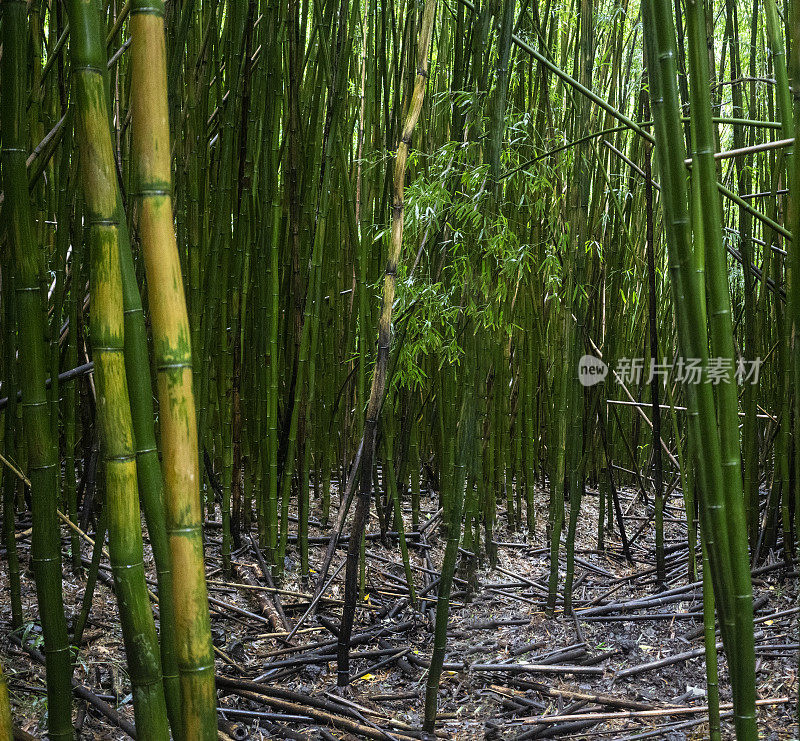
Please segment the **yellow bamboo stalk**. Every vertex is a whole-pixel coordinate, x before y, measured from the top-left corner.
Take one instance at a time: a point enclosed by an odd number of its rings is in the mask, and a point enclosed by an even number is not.
[[[214,665],[202,546],[202,508],[200,499],[198,441],[192,377],[190,330],[173,221],[163,3],[158,0],[134,0],[131,5],[131,96],[132,140],[135,192],[139,202],[138,226],[145,262],[160,406],[160,428],[168,539],[174,574],[173,591],[175,612],[176,652],[181,685],[183,738],[195,740],[216,739]]]

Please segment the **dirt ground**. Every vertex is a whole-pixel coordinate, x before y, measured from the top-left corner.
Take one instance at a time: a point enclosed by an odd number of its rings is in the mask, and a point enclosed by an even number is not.
[[[549,557],[545,548],[546,492],[538,491],[537,532],[530,538],[507,527],[505,515],[499,511],[495,533],[500,568],[478,570],[478,590],[466,597],[463,582],[454,584],[445,670],[439,687],[439,737],[450,739],[706,739],[707,714],[693,709],[704,705],[706,689],[702,628],[702,594],[698,587],[685,590],[663,605],[631,605],[630,601],[656,597],[651,528],[645,527],[633,544],[634,565],[623,559],[617,534],[606,536],[606,553],[597,553],[597,496],[590,491],[584,501],[576,539],[575,618],[562,615],[560,608],[550,620],[543,613]],[[212,628],[219,676],[252,680],[271,670],[265,686],[318,698],[383,739],[418,737],[424,708],[426,661],[431,655],[435,589],[425,591],[422,611],[410,607],[397,540],[368,541],[365,594],[353,633],[374,633],[353,650],[352,675],[362,674],[343,701],[336,694],[335,648],[316,645],[335,638],[323,622],[336,629],[342,592],[341,575],[330,586],[316,615],[307,619],[289,651],[274,628],[259,565],[248,542],[234,556],[238,576],[227,581],[221,576],[218,528],[207,527],[207,570],[212,607]],[[797,606],[796,575],[769,566],[780,559],[776,553],[755,578],[757,671],[761,739],[797,738],[795,707],[798,676],[796,614],[769,617]],[[130,720],[134,719],[115,598],[107,583],[99,581],[74,677]],[[223,685],[219,692],[222,738],[251,739],[282,738],[341,739],[366,737],[339,724],[304,721],[303,708],[291,712],[259,694]],[[46,710],[43,668],[10,641],[10,600],[0,602],[0,658],[8,680],[15,725],[36,737],[44,737]],[[667,510],[668,590],[688,585],[686,526],[680,497],[672,497]],[[416,589],[423,593],[441,564],[444,542],[434,525],[410,550]],[[291,545],[280,603],[292,625],[308,608],[308,589],[297,580],[297,552]],[[75,721],[82,739],[115,739],[127,736],[83,701],[75,701]],[[64,532],[64,596],[69,618],[79,612],[84,582],[67,563],[69,539]],[[35,592],[29,569],[29,536],[17,538],[23,568],[23,604],[26,621],[36,618]],[[652,515],[631,489],[620,492],[630,538]],[[731,702],[726,662],[720,650],[720,702]],[[641,665],[694,651],[694,655],[661,667],[643,669]],[[25,641],[40,643],[40,628],[33,621],[25,625]],[[321,541],[312,546],[312,569],[318,569],[326,548]],[[423,496],[423,519],[437,511],[437,499]],[[723,704],[723,738],[733,738],[731,719]],[[0,572],[0,591],[9,594],[5,557]],[[538,715],[589,716],[535,722]],[[319,539],[329,531],[312,524],[311,534]],[[341,546],[330,573],[343,561]],[[598,606],[617,604],[599,615]],[[369,532],[379,529],[374,515]],[[485,667],[505,663],[513,668]]]

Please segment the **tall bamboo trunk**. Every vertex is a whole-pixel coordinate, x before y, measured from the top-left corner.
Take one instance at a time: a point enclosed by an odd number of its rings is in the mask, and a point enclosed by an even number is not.
[[[420,29],[417,53],[417,72],[411,100],[407,112],[395,160],[391,239],[384,279],[381,312],[378,331],[378,350],[365,419],[360,484],[347,552],[344,607],[341,621],[337,659],[339,688],[349,684],[349,648],[356,603],[360,538],[356,535],[365,532],[368,518],[372,488],[372,474],[378,418],[385,390],[397,267],[402,250],[405,170],[413,132],[421,112],[427,81],[428,58],[437,4],[436,0],[427,0]]]
[[[199,486],[199,458],[192,376],[190,330],[173,222],[172,207],[165,40],[163,23],[164,3],[157,0],[136,0],[131,7],[132,143],[136,195],[139,199],[139,230],[146,267],[159,400],[162,459],[168,539],[172,559],[176,644],[175,648],[181,686],[183,739],[216,739],[214,668],[202,546],[202,509]]]
[[[137,728],[142,735],[154,739],[169,738],[157,636],[145,581],[135,445],[125,366],[124,341],[124,310],[120,256],[120,230],[116,170],[109,127],[108,104],[104,80],[105,50],[98,9],[91,0],[71,0],[68,6],[72,30],[71,53],[76,75],[76,129],[80,146],[80,163],[90,250],[90,336],[95,366],[95,380],[98,402],[97,413],[104,464],[110,557],[132,687]]]
[[[15,260],[15,284],[19,343],[21,403],[32,500],[32,560],[45,647],[48,708],[48,734],[53,741],[61,741],[74,737],[71,721],[71,662],[62,593],[60,537],[56,511],[59,499],[57,448],[52,432],[46,388],[47,371],[44,332],[46,317],[45,297],[40,288],[40,254],[33,227],[26,166],[27,148],[25,123],[27,63],[26,2],[16,0],[3,0],[1,7],[3,34],[1,116],[3,143],[1,163],[5,198],[3,219],[6,223],[8,238]]]
[[[675,34],[671,6],[667,0],[649,0],[643,8],[643,13],[663,203],[680,351],[685,358],[698,358],[703,369],[708,367],[709,352],[705,287],[702,280],[704,265],[710,258],[708,287],[713,349],[721,357],[730,359],[731,325],[726,271],[717,262],[724,259],[719,231],[719,207],[713,157],[715,146],[712,130],[706,50],[700,42],[705,25],[701,6],[690,3],[687,10],[693,79],[692,127],[696,184],[702,187],[702,209],[694,208],[696,246],[690,233],[689,198],[683,161],[685,154],[679,107],[675,63]],[[757,739],[755,716],[755,690],[751,585],[739,463],[738,420],[735,403],[735,389],[721,389],[716,404],[710,383],[688,384],[689,443],[699,486],[702,531],[710,562],[722,633],[731,667],[737,735],[740,739]]]
[[[174,737],[180,737],[180,693],[174,649],[174,606],[172,592],[172,571],[166,533],[163,481],[154,431],[154,414],[152,398],[152,385],[145,322],[126,226],[121,223],[120,260],[124,313],[124,343],[126,375],[128,385],[135,445],[137,477],[140,495],[156,569],[159,602],[161,659],[164,688],[168,716]],[[123,213],[121,204],[117,204],[119,213]]]

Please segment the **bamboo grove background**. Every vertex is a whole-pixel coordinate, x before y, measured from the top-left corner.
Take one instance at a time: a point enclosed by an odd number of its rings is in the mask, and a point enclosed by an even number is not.
[[[421,489],[438,492],[446,541],[425,725],[433,730],[450,589],[457,561],[473,583],[478,566],[494,565],[497,517],[551,546],[548,614],[571,612],[575,534],[586,486],[599,489],[598,547],[629,547],[616,493],[619,485],[640,487],[653,497],[657,572],[664,579],[663,504],[666,491],[684,492],[692,581],[702,573],[711,620],[714,600],[733,680],[737,735],[756,739],[751,567],[775,548],[791,563],[796,532],[800,399],[798,257],[791,240],[800,217],[793,143],[800,76],[797,2],[573,0],[334,1],[114,0],[2,0],[1,378],[3,531],[15,629],[23,625],[14,519],[33,512],[33,563],[47,658],[50,736],[69,739],[71,653],[86,615],[68,632],[61,592],[60,527],[69,539],[72,567],[81,568],[80,537],[58,520],[57,510],[101,544],[107,529],[139,731],[146,738],[214,738],[213,665],[200,537],[203,517],[221,520],[223,565],[252,533],[278,582],[290,571],[321,590],[329,571],[310,573],[309,528],[360,534],[374,511],[373,527],[396,534],[414,599],[404,528],[419,528]],[[647,378],[649,359],[727,360],[724,383],[693,385]],[[349,538],[338,684],[348,683],[348,638],[363,577],[357,536]],[[156,632],[143,573],[140,503],[156,563],[161,630]],[[577,382],[580,356],[600,355],[612,369],[605,383],[586,389]],[[647,359],[642,377],[626,381],[612,370],[634,356]],[[757,384],[735,382],[739,360],[762,360]],[[548,512],[533,507],[536,487],[550,491]],[[715,666],[712,621],[708,665]],[[84,490],[97,469],[98,491]]]

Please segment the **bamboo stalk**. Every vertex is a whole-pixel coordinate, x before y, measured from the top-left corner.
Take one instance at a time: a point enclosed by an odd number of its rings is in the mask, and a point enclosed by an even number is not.
[[[40,289],[40,252],[35,240],[25,163],[26,156],[24,83],[27,73],[27,45],[26,3],[16,0],[4,0],[2,4],[3,35],[1,117],[3,134],[2,169],[4,192],[10,196],[3,213],[8,237],[15,259],[14,282],[19,339],[21,404],[33,508],[32,560],[46,655],[48,703],[48,733],[54,741],[72,738],[70,681],[71,665],[62,593],[59,530],[55,512],[58,500],[57,445],[53,439],[45,385],[46,375],[44,333],[46,311],[44,297]]]
[[[4,741],[11,741],[15,736],[12,724],[11,714],[8,691],[8,685],[7,680],[0,666],[0,738]]]
[[[175,618],[175,648],[181,687],[182,735],[188,739],[213,739],[216,735],[213,655],[211,648],[210,624],[202,552],[202,510],[200,501],[198,444],[192,377],[191,338],[172,215],[169,131],[167,108],[166,55],[163,22],[164,2],[139,0],[131,3],[132,133],[132,150],[136,173],[136,192],[140,203],[139,228],[147,274],[159,398],[162,459],[168,541],[172,563]]]
[[[349,683],[349,643],[355,610],[359,539],[353,536],[365,530],[369,509],[372,481],[372,474],[378,419],[384,396],[390,341],[391,322],[394,302],[397,267],[402,248],[403,228],[405,170],[413,132],[421,112],[427,78],[428,56],[436,13],[437,0],[429,0],[424,9],[417,50],[417,70],[414,87],[398,145],[394,168],[391,243],[385,271],[378,336],[378,350],[367,409],[363,439],[364,450],[361,463],[360,485],[348,548],[345,581],[345,605],[342,618],[338,658],[338,686],[343,687]]]
[[[145,580],[133,427],[125,368],[123,291],[120,264],[120,231],[116,181],[103,69],[104,52],[99,17],[90,3],[74,0],[68,7],[72,25],[71,54],[77,73],[77,97],[76,126],[81,144],[80,161],[90,248],[91,281],[90,328],[98,402],[98,416],[104,465],[110,556],[133,692],[136,721],[140,732],[155,739],[169,737],[155,625],[149,605]]]

